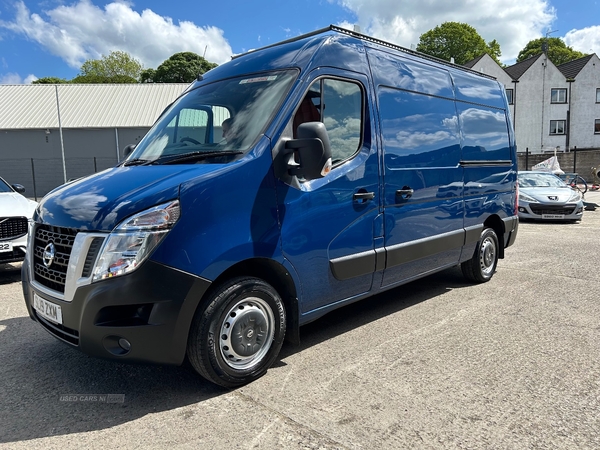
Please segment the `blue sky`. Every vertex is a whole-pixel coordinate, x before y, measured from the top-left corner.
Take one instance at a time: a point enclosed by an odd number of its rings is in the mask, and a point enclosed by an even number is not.
[[[138,1],[62,0],[0,0],[0,84],[22,84],[41,77],[54,76],[70,79],[77,75],[82,63],[88,59],[96,59],[115,50],[126,51],[148,68],[155,68],[172,54],[181,51],[193,51],[216,63],[224,63],[232,55],[273,43],[334,24],[349,27],[357,23],[364,33],[407,47],[418,43],[421,34],[446,21],[464,22],[474,26],[486,41],[496,39],[501,45],[503,63],[511,64],[528,41],[551,32],[551,36],[563,38],[568,45],[583,52],[600,54],[600,0],[459,0],[455,2],[443,0],[298,0],[291,2],[280,0],[167,2],[152,0]]]

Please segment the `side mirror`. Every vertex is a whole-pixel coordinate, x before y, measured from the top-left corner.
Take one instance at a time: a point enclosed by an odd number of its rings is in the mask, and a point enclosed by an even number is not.
[[[136,147],[136,144],[130,144],[125,147],[124,147],[123,151],[124,157],[126,157],[130,155]]]
[[[288,172],[290,175],[309,180],[321,178],[328,174],[331,170],[332,166],[332,157],[329,139],[325,125],[321,122],[308,122],[300,125],[297,130],[297,139],[293,139],[286,142],[285,146],[286,150],[290,152],[290,157],[288,161]]]
[[[25,192],[26,191],[24,186],[20,184],[13,184],[12,186],[15,191],[21,194],[24,194]]]

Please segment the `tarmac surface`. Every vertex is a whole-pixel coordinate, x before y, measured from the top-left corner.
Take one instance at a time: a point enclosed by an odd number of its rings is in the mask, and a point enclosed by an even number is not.
[[[0,447],[21,449],[88,448],[313,449],[600,449],[600,209],[585,212],[581,223],[521,223],[515,245],[507,249],[491,282],[478,285],[466,283],[456,267],[341,309],[301,329],[301,346],[285,345],[278,361],[264,377],[247,386],[231,391],[215,387],[184,367],[126,365],[91,358],[58,342],[28,317],[22,297],[19,264],[0,266]],[[600,204],[600,192],[589,192],[585,200]]]

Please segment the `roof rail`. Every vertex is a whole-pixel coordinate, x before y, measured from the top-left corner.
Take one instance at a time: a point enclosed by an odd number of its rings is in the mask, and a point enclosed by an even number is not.
[[[335,25],[330,26],[308,33],[263,47],[233,56],[232,59],[261,50],[266,49],[293,42],[324,33],[330,31],[334,31],[354,37],[369,42],[397,50],[404,53],[412,55],[464,71],[472,73],[491,79],[497,79],[493,76],[482,73],[464,66],[455,64],[445,60],[410,49],[351,30],[346,29]]]

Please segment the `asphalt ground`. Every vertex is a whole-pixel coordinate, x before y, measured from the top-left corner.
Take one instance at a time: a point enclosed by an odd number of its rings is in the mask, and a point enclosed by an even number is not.
[[[301,329],[301,346],[285,345],[275,366],[262,378],[249,385],[232,391],[215,387],[184,367],[125,365],[91,358],[58,342],[27,316],[21,292],[19,264],[0,266],[0,448],[92,448],[311,449],[600,449],[600,209],[586,212],[581,223],[521,223],[516,244],[508,249],[491,282],[475,286],[463,281],[459,268],[448,270],[336,311]],[[600,192],[586,193],[586,200],[600,204]]]

